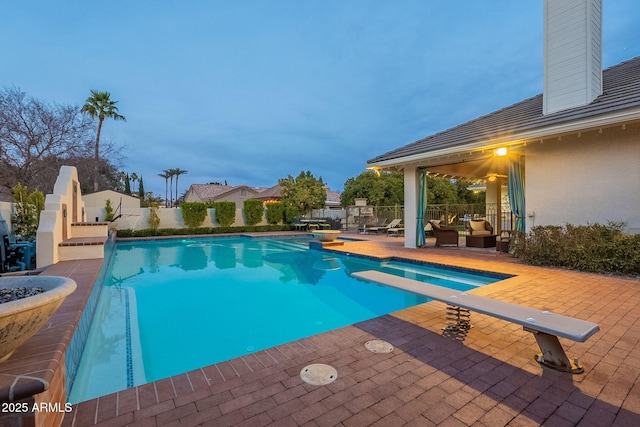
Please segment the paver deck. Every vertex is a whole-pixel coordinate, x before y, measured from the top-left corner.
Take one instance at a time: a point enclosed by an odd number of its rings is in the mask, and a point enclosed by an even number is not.
[[[602,330],[583,343],[561,340],[569,357],[578,357],[586,372],[577,376],[543,368],[533,360],[537,347],[533,336],[514,324],[472,312],[473,327],[463,341],[443,336],[445,304],[431,302],[350,326],[75,405],[63,422],[64,426],[265,426],[467,426],[541,426],[639,426],[640,418],[640,280],[526,266],[510,256],[493,251],[434,247],[405,249],[400,238],[370,236],[370,242],[348,242],[334,250],[378,256],[395,256],[518,275],[470,292],[596,322]],[[299,378],[300,369],[311,363],[327,363],[337,369],[338,379],[326,386],[310,386]],[[363,344],[370,339],[383,339],[393,344],[395,350],[389,354],[370,353]]]

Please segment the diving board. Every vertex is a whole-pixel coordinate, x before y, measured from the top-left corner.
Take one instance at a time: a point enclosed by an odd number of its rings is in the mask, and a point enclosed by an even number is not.
[[[599,326],[592,322],[516,304],[464,292],[386,273],[375,271],[352,272],[352,276],[377,283],[436,300],[448,304],[491,316],[523,326],[524,330],[533,333],[542,353],[535,358],[541,364],[563,371],[574,373],[581,373],[585,370],[579,365],[577,359],[570,361],[557,338],[560,337],[579,342],[584,342],[599,330]]]

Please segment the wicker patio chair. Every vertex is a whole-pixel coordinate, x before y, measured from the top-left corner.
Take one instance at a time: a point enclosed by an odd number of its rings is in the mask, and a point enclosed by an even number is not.
[[[431,223],[432,230],[436,238],[435,246],[452,245],[458,246],[459,242],[458,231],[452,228],[444,227],[437,223],[433,221],[429,221],[430,225]]]

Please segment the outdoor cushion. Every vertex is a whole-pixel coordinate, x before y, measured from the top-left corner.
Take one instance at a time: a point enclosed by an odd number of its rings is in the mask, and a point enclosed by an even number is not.
[[[474,230],[473,233],[474,236],[491,235],[490,231],[486,230]]]
[[[479,232],[485,231],[485,221],[483,220],[481,221],[470,221],[469,224],[474,233],[472,234],[482,234]],[[489,234],[488,230],[486,234]]]

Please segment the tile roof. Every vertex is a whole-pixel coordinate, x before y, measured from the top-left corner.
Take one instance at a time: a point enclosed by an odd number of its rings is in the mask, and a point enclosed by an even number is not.
[[[236,188],[235,186],[222,185],[214,184],[193,184],[189,187],[198,195],[201,200],[208,200],[213,199],[221,195],[229,192]]]
[[[278,184],[276,184],[276,185],[266,189],[262,189],[259,193],[255,198],[258,199],[274,199],[279,198],[281,197],[281,193],[282,187]]]
[[[372,158],[367,163],[372,164],[430,152],[442,149],[459,147],[492,139],[499,139],[573,122],[578,122],[627,110],[640,108],[640,56],[603,70],[603,94],[599,96],[590,104],[545,115],[542,114],[543,95],[541,94],[457,126]],[[640,114],[636,114],[633,119],[639,118]]]

